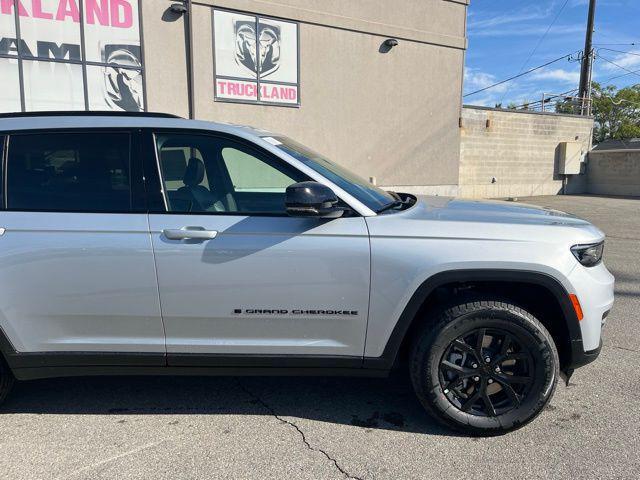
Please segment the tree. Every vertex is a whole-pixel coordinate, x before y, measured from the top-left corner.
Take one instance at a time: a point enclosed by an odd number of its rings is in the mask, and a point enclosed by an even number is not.
[[[636,138],[640,137],[640,84],[618,90],[615,86],[611,85],[604,87],[594,82],[592,86],[592,113],[595,122],[594,133],[594,143],[600,143],[606,140],[614,139],[618,140]],[[568,97],[556,103],[556,113],[581,114],[581,101],[574,97]]]
[[[599,143],[608,140],[626,140],[640,137],[640,84],[618,90],[615,86],[611,85],[604,87],[594,81],[591,93],[592,103],[591,108],[595,124],[593,135],[593,143]],[[572,97],[556,103],[556,112],[561,113],[580,114],[581,106],[580,100]]]
[[[593,102],[592,109],[595,122],[594,137],[594,142],[599,143],[608,139],[622,140],[640,137],[640,84],[624,88],[619,90],[613,86],[604,87],[594,82],[592,93]]]

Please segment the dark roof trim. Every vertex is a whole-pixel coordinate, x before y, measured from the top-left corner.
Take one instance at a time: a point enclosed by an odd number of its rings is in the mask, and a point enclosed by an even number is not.
[[[98,117],[107,116],[122,117],[175,118],[183,118],[169,113],[145,112],[106,111],[33,111],[31,112],[0,113],[0,118],[12,118],[35,117],[57,117],[61,116],[70,117]]]

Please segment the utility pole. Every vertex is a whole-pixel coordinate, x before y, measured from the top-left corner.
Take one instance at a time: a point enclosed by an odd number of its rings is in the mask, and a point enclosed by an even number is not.
[[[591,85],[591,76],[594,53],[593,48],[593,41],[592,43],[595,21],[596,0],[590,0],[587,27],[585,38],[585,45],[583,53],[579,91],[579,96],[581,100],[582,110],[582,114],[588,114],[590,109]]]

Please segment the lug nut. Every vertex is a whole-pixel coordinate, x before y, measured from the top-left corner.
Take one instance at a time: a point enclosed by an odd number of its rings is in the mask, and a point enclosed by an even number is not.
[[[493,382],[493,379],[488,379],[487,383],[488,382],[490,384],[494,383]]]
[[[500,373],[500,368],[498,367],[496,367],[495,370],[496,373]]]
[[[485,357],[485,361],[486,363],[490,363],[491,362],[491,358],[489,357]]]
[[[472,369],[473,367],[474,369],[478,367],[479,366],[475,363],[473,363],[472,365]]]
[[[478,376],[474,376],[473,379],[474,381],[478,382],[480,379],[480,377]]]

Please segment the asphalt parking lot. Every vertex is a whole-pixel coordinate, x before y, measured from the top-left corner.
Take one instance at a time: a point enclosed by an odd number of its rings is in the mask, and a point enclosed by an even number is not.
[[[264,378],[127,378],[57,379],[19,384],[0,411],[0,479],[211,479],[215,478],[306,479],[491,478],[637,478],[640,467],[640,200],[579,196],[533,198],[520,200],[572,212],[595,223],[609,235],[604,259],[617,280],[616,303],[609,318],[600,359],[575,373],[568,388],[560,384],[551,405],[533,424],[503,437],[477,439],[461,436],[439,427],[423,412],[403,375],[388,379]]]

